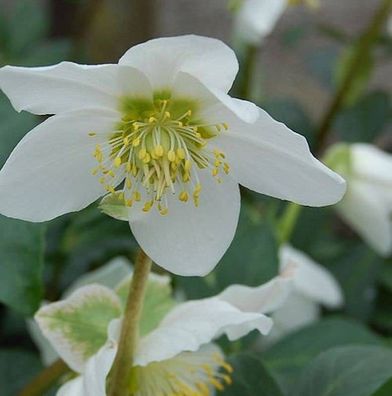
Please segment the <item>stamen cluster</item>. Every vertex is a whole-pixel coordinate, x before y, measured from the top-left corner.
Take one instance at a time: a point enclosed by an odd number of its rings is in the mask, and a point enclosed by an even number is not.
[[[177,194],[179,201],[186,202],[192,197],[194,204],[198,206],[202,187],[197,174],[197,169],[210,169],[211,175],[221,182],[220,173],[229,173],[229,167],[222,152],[216,149],[210,150],[206,149],[207,141],[228,128],[227,123],[215,124],[206,124],[194,117],[196,106],[192,101],[155,98],[155,101],[133,100],[125,101],[124,115],[116,130],[111,133],[106,145],[96,144],[94,155],[99,165],[93,170],[93,174],[100,176],[100,181],[110,193],[114,194],[130,208],[134,202],[144,201],[143,211],[147,212],[156,204],[160,213],[164,215],[168,213],[168,209],[166,193],[170,190],[173,194]],[[125,180],[121,188],[116,190],[114,183],[120,177]],[[90,136],[97,136],[93,131]]]

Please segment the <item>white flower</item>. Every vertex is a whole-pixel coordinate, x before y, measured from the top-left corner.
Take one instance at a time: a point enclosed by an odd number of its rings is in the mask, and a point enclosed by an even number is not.
[[[293,289],[288,298],[283,305],[272,314],[274,326],[272,331],[265,341],[270,343],[299,328],[309,324],[317,320],[320,315],[320,305],[333,309],[340,307],[343,303],[343,297],[341,289],[337,282],[327,269],[314,261],[309,256],[287,245],[280,248],[280,270],[285,271],[288,265],[295,268],[293,280]]]
[[[309,6],[314,7],[318,5],[318,0],[238,0],[237,13],[235,21],[235,26],[237,34],[244,42],[254,45],[259,44],[261,40],[272,32],[279,19],[290,5],[295,5],[305,3]]]
[[[156,275],[150,277],[139,330],[140,338],[137,345],[132,376],[134,385],[133,394],[137,396],[164,396],[190,394],[208,396],[211,388],[222,389],[231,382],[230,375],[232,368],[225,362],[223,354],[211,341],[225,334],[231,340],[235,340],[256,329],[262,334],[267,334],[271,329],[272,321],[265,313],[271,312],[282,305],[290,291],[291,281],[290,274],[286,273],[261,286],[253,288],[234,284],[217,296],[200,300],[189,301],[176,305],[170,294],[169,278]],[[105,396],[105,382],[115,357],[121,324],[121,314],[126,298],[130,280],[126,279],[113,290],[98,284],[84,286],[62,301],[44,306],[36,315],[36,319],[41,329],[58,353],[73,370],[81,375],[64,384],[58,392],[58,396]]]
[[[336,207],[342,218],[377,252],[384,257],[392,254],[392,156],[370,144],[357,143],[350,145],[337,145],[331,148],[326,157],[327,161],[348,179],[348,190],[344,198]]]
[[[249,102],[231,98],[227,95],[238,69],[238,63],[232,50],[218,40],[195,36],[183,36],[152,40],[132,48],[115,64],[88,66],[64,62],[51,67],[28,68],[6,66],[0,70],[0,86],[18,111],[24,110],[38,114],[55,114],[28,133],[17,146],[0,172],[0,214],[36,222],[49,220],[66,213],[80,210],[108,193],[128,208],[127,215],[133,234],[146,253],[158,264],[172,272],[183,275],[204,275],[214,267],[228,247],[235,233],[240,207],[239,183],[255,191],[306,205],[321,206],[336,203],[346,190],[344,181],[312,156],[305,139],[274,120],[266,113]]]

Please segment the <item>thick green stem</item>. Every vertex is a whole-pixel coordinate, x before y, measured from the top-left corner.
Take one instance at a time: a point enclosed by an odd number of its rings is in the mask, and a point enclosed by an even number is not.
[[[241,74],[237,93],[239,97],[244,99],[251,100],[252,88],[254,80],[253,78],[255,74],[255,70],[257,58],[257,54],[258,48],[253,45],[248,45],[245,49],[241,64]]]
[[[110,375],[108,396],[129,396],[131,387],[133,360],[138,336],[139,322],[142,310],[144,297],[152,262],[150,258],[140,249],[136,262],[128,296],[123,322],[120,338],[118,350]]]
[[[280,244],[283,244],[289,241],[293,232],[302,208],[300,205],[293,203],[288,203],[283,214],[279,220],[278,227],[278,239]]]
[[[320,152],[324,148],[329,132],[337,114],[339,112],[351,90],[352,85],[355,83],[358,73],[360,73],[363,59],[367,59],[373,45],[376,41],[392,10],[392,0],[383,0],[380,7],[377,11],[371,22],[360,38],[344,79],[337,92],[322,120],[319,127],[316,152]]]
[[[70,371],[68,367],[63,361],[59,359],[51,365],[46,368],[41,372],[30,382],[23,388],[19,394],[19,396],[41,396],[47,391],[57,382],[60,377]]]

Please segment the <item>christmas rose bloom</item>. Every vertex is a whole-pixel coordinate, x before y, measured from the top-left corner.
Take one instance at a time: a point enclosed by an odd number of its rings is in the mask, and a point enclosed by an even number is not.
[[[318,6],[318,0],[234,0],[233,5],[237,15],[235,21],[237,34],[244,42],[255,45],[259,44],[262,39],[271,33],[278,21],[282,15],[290,5],[296,5],[304,3],[310,6],[314,7]]]
[[[198,396],[207,396],[213,394],[212,388],[221,390],[231,382],[231,366],[225,362],[222,352],[211,341],[225,334],[231,340],[235,340],[255,329],[265,335],[271,330],[272,320],[264,314],[277,309],[285,300],[290,291],[292,272],[287,270],[283,275],[261,286],[253,288],[234,284],[215,297],[178,303],[171,297],[170,279],[166,276],[150,275],[139,328],[140,335],[134,359],[133,380],[133,395],[138,396],[178,396],[186,394]],[[77,289],[64,300],[44,306],[35,316],[41,329],[61,357],[79,376],[65,383],[58,391],[57,396],[106,396],[106,380],[116,354],[122,315],[130,282],[129,278],[124,280],[113,289],[97,284],[90,284]]]
[[[377,252],[383,256],[389,256],[392,252],[392,155],[385,152],[370,144],[358,143],[354,144],[339,144],[332,147],[326,155],[326,161],[347,178],[347,193],[343,200],[335,208],[344,220]]]
[[[340,286],[329,271],[324,267],[317,263],[304,253],[288,245],[281,247],[279,252],[280,266],[280,271],[284,273],[289,266],[295,269],[293,277],[293,287],[289,297],[281,307],[273,312],[272,317],[274,326],[269,336],[265,339],[266,343],[270,343],[299,328],[309,324],[317,320],[320,315],[320,306],[324,306],[331,309],[335,309],[341,307],[343,303],[343,295]]]
[[[117,64],[90,66],[64,62],[54,66],[33,68],[7,66],[0,69],[0,87],[10,99],[16,110],[24,110],[37,114],[55,114],[27,134],[13,151],[0,173],[0,213],[10,217],[36,222],[47,221],[63,214],[80,210],[105,195],[127,207],[127,218],[135,238],[150,257],[161,266],[179,275],[204,275],[213,269],[232,241],[238,220],[240,205],[239,183],[254,191],[305,205],[318,206],[333,204],[340,200],[345,190],[345,181],[313,157],[305,139],[271,117],[252,103],[232,98],[227,94],[238,70],[237,60],[232,50],[218,40],[193,35],[152,40],[129,49]]]

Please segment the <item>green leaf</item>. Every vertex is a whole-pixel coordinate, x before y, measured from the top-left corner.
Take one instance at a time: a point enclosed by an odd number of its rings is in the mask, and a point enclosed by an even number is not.
[[[148,333],[157,327],[160,322],[164,317],[175,305],[175,301],[172,296],[172,289],[170,283],[170,278],[167,276],[163,276],[151,273],[149,277],[144,300],[143,303],[143,307],[140,322],[140,335],[142,336]],[[126,279],[116,289],[117,294],[120,296],[123,306],[125,306],[131,279]]]
[[[391,396],[392,394],[392,376],[388,381],[381,386],[372,396]]]
[[[108,326],[113,319],[118,318],[122,315],[122,309],[120,300],[114,291],[106,287],[96,284],[86,286],[75,291],[71,296],[64,300],[44,306],[37,313],[35,317],[43,333],[49,340],[56,350],[72,369],[81,372],[84,362],[101,348],[106,343]]]
[[[345,141],[354,143],[359,141],[366,142],[373,142],[383,131],[389,121],[391,105],[390,99],[388,94],[384,92],[372,92],[360,99],[355,105],[348,108],[341,112],[338,116],[335,123],[334,128],[337,132],[340,138]]]
[[[103,213],[115,219],[124,221],[128,221],[128,208],[125,206],[124,201],[119,198],[120,192],[115,194],[109,194],[102,199],[100,203],[99,208]]]
[[[28,223],[0,216],[0,296],[1,301],[26,316],[31,315],[37,310],[42,299],[43,293],[42,279],[44,240],[44,225]]]
[[[42,368],[40,361],[37,355],[31,352],[18,349],[0,349],[0,376],[1,396],[15,396],[23,387],[26,384],[36,376]]]
[[[30,114],[24,112],[19,114],[11,106],[6,96],[0,93],[0,164],[0,168],[2,167],[12,150],[26,133],[35,126],[37,118]]]
[[[370,396],[383,384],[392,376],[392,350],[387,348],[376,346],[346,346],[332,349],[321,354],[316,359],[312,360],[302,374],[300,378],[299,382],[294,391],[289,393],[291,396]]]
[[[267,367],[278,382],[281,388],[286,391],[290,390],[293,385],[296,381],[302,370],[309,362],[321,352],[333,347],[349,344],[369,344],[374,345],[381,344],[380,338],[373,334],[362,325],[354,321],[343,319],[327,319],[302,329],[288,336],[267,350],[262,357]]]
[[[215,273],[217,291],[220,291],[232,284],[234,279],[236,283],[252,286],[258,286],[274,277],[278,274],[279,263],[278,256],[278,245],[273,224],[266,218],[259,218],[258,214],[254,214],[244,206],[241,215],[240,220],[235,237],[230,247],[220,262]]]
[[[234,370],[232,376],[233,383],[224,390],[221,394],[225,396],[283,396],[278,386],[260,359],[254,356],[244,354],[240,354],[235,356],[230,357],[229,362],[232,366]]]
[[[362,57],[360,65],[356,72],[356,76],[351,85],[350,90],[346,92],[346,96],[345,105],[353,105],[361,96],[366,88],[374,67],[374,62],[372,56],[368,53],[366,57]],[[337,88],[339,89],[351,71],[352,64],[354,59],[357,55],[358,47],[354,46],[346,50],[341,54],[337,62],[335,70],[335,83]]]

